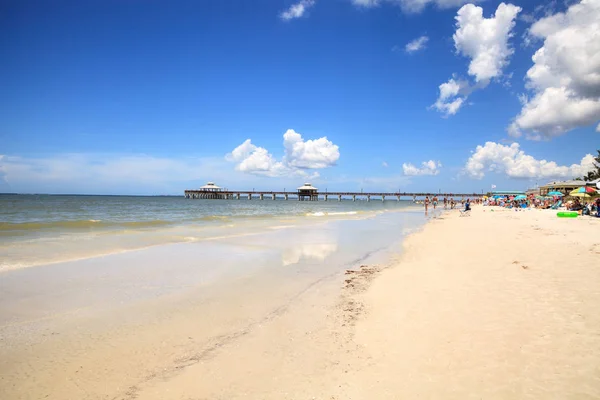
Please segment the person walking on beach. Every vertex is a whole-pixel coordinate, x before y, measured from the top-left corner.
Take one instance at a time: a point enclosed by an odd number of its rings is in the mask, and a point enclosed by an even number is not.
[[[444,209],[448,209],[447,208],[448,201],[446,197],[444,197],[443,200],[444,205]]]
[[[434,196],[432,200],[434,209],[435,210],[437,206],[438,201],[437,196]]]
[[[424,202],[425,206],[425,211],[427,214],[429,202],[429,198],[427,195]]]

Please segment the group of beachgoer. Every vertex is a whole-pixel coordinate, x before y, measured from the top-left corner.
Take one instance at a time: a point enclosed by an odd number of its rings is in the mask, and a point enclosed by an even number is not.
[[[581,215],[585,215],[596,216],[600,217],[600,198],[595,199],[594,201],[582,202],[577,198],[572,202],[566,204],[567,210],[572,211],[577,211],[581,213]]]
[[[453,198],[443,197],[443,205],[444,209],[454,209],[460,202],[461,206],[465,206],[465,209],[470,208],[471,200],[470,198],[462,199],[458,202]],[[438,196],[433,196],[430,200],[430,196],[426,196],[423,202],[426,212],[428,211],[429,205],[433,206],[434,210],[438,207]],[[473,203],[480,204],[482,200],[478,198],[473,199]]]
[[[586,201],[582,201],[578,198],[564,202],[562,196],[554,196],[551,200],[533,196],[527,196],[526,198],[517,200],[508,196],[503,197],[486,199],[483,204],[487,206],[498,206],[511,209],[519,210],[528,208],[545,209],[565,209],[569,211],[578,211],[582,215],[600,216],[600,198],[593,199]]]
[[[510,196],[496,196],[488,198],[486,197],[481,198],[477,197],[471,200],[470,198],[463,198],[458,201],[451,197],[443,197],[442,201],[444,209],[455,209],[458,203],[466,210],[470,210],[471,203],[478,204],[482,204],[486,206],[498,206],[510,209],[520,210],[529,208],[544,209],[559,209],[573,211],[577,211],[582,215],[600,216],[600,198],[593,198],[587,201],[582,201],[578,198],[564,202],[563,196],[554,196],[550,198],[531,195],[527,196]],[[426,213],[431,205],[435,211],[439,203],[438,196],[426,196],[423,201],[417,201],[415,197],[413,201],[418,204],[423,204]]]

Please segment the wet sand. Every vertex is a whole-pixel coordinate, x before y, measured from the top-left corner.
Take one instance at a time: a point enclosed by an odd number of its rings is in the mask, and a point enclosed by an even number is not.
[[[119,254],[11,271],[0,274],[0,399],[105,399],[142,397],[142,388],[172,379],[190,368],[221,356],[224,348],[234,352],[254,333],[287,320],[285,331],[271,333],[276,337],[287,340],[294,332],[303,334],[327,319],[324,315],[337,299],[344,270],[364,260],[388,259],[387,253],[396,251],[403,234],[423,222],[422,214],[407,212],[361,220],[342,220],[323,223],[316,219],[313,223],[215,240],[160,246]],[[267,371],[269,363],[258,360],[243,364],[250,368],[260,367]],[[218,379],[212,378],[206,381],[212,391],[219,391]],[[230,365],[222,371],[221,379],[234,376]],[[270,339],[264,349],[277,342]]]
[[[533,210],[518,212],[477,207],[470,217],[460,218],[455,210],[435,219],[403,242],[393,240],[383,255],[375,242],[394,234],[394,230],[378,231],[375,225],[364,225],[363,239],[373,251],[361,257],[345,257],[350,241],[331,241],[327,235],[316,238],[303,249],[265,247],[280,262],[226,279],[165,293],[142,302],[126,302],[126,307],[91,308],[104,314],[52,317],[53,324],[44,323],[46,339],[40,340],[39,332],[22,314],[13,317],[12,325],[24,324],[33,332],[18,339],[3,326],[0,389],[10,399],[42,398],[63,399],[367,399],[430,398],[459,399],[478,398],[585,399],[600,398],[600,242],[597,238],[600,219],[559,219],[551,212]],[[264,242],[242,241],[225,251],[265,252]],[[7,348],[7,336],[15,346]]]

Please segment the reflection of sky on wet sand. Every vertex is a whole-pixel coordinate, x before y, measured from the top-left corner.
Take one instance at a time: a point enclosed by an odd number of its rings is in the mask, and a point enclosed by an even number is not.
[[[293,265],[303,260],[314,260],[322,262],[330,255],[336,251],[338,247],[336,243],[331,243],[319,244],[316,243],[312,244],[302,244],[282,250],[282,262],[283,266]]]
[[[297,264],[301,262],[308,263],[321,263],[338,250],[340,230],[338,226],[334,229],[330,224],[329,229],[324,229],[324,227],[309,229],[296,230],[295,234],[288,236],[281,249],[281,261],[283,266],[287,266]]]

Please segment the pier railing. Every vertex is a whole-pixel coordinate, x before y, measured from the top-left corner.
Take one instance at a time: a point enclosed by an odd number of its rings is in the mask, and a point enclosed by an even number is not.
[[[400,200],[403,197],[415,198],[428,196],[431,197],[437,196],[439,201],[445,198],[470,198],[481,197],[483,194],[471,193],[447,193],[415,192],[313,192],[310,198],[296,191],[234,191],[230,190],[214,191],[206,191],[200,189],[196,190],[185,190],[184,194],[186,198],[195,199],[261,199],[259,200],[268,199],[275,200],[279,198],[286,200],[290,199],[305,200],[317,200],[322,199],[327,201],[331,198],[336,199],[340,201],[344,198],[349,198],[355,201],[357,199],[370,201],[373,198],[377,198],[383,201],[387,198]]]

